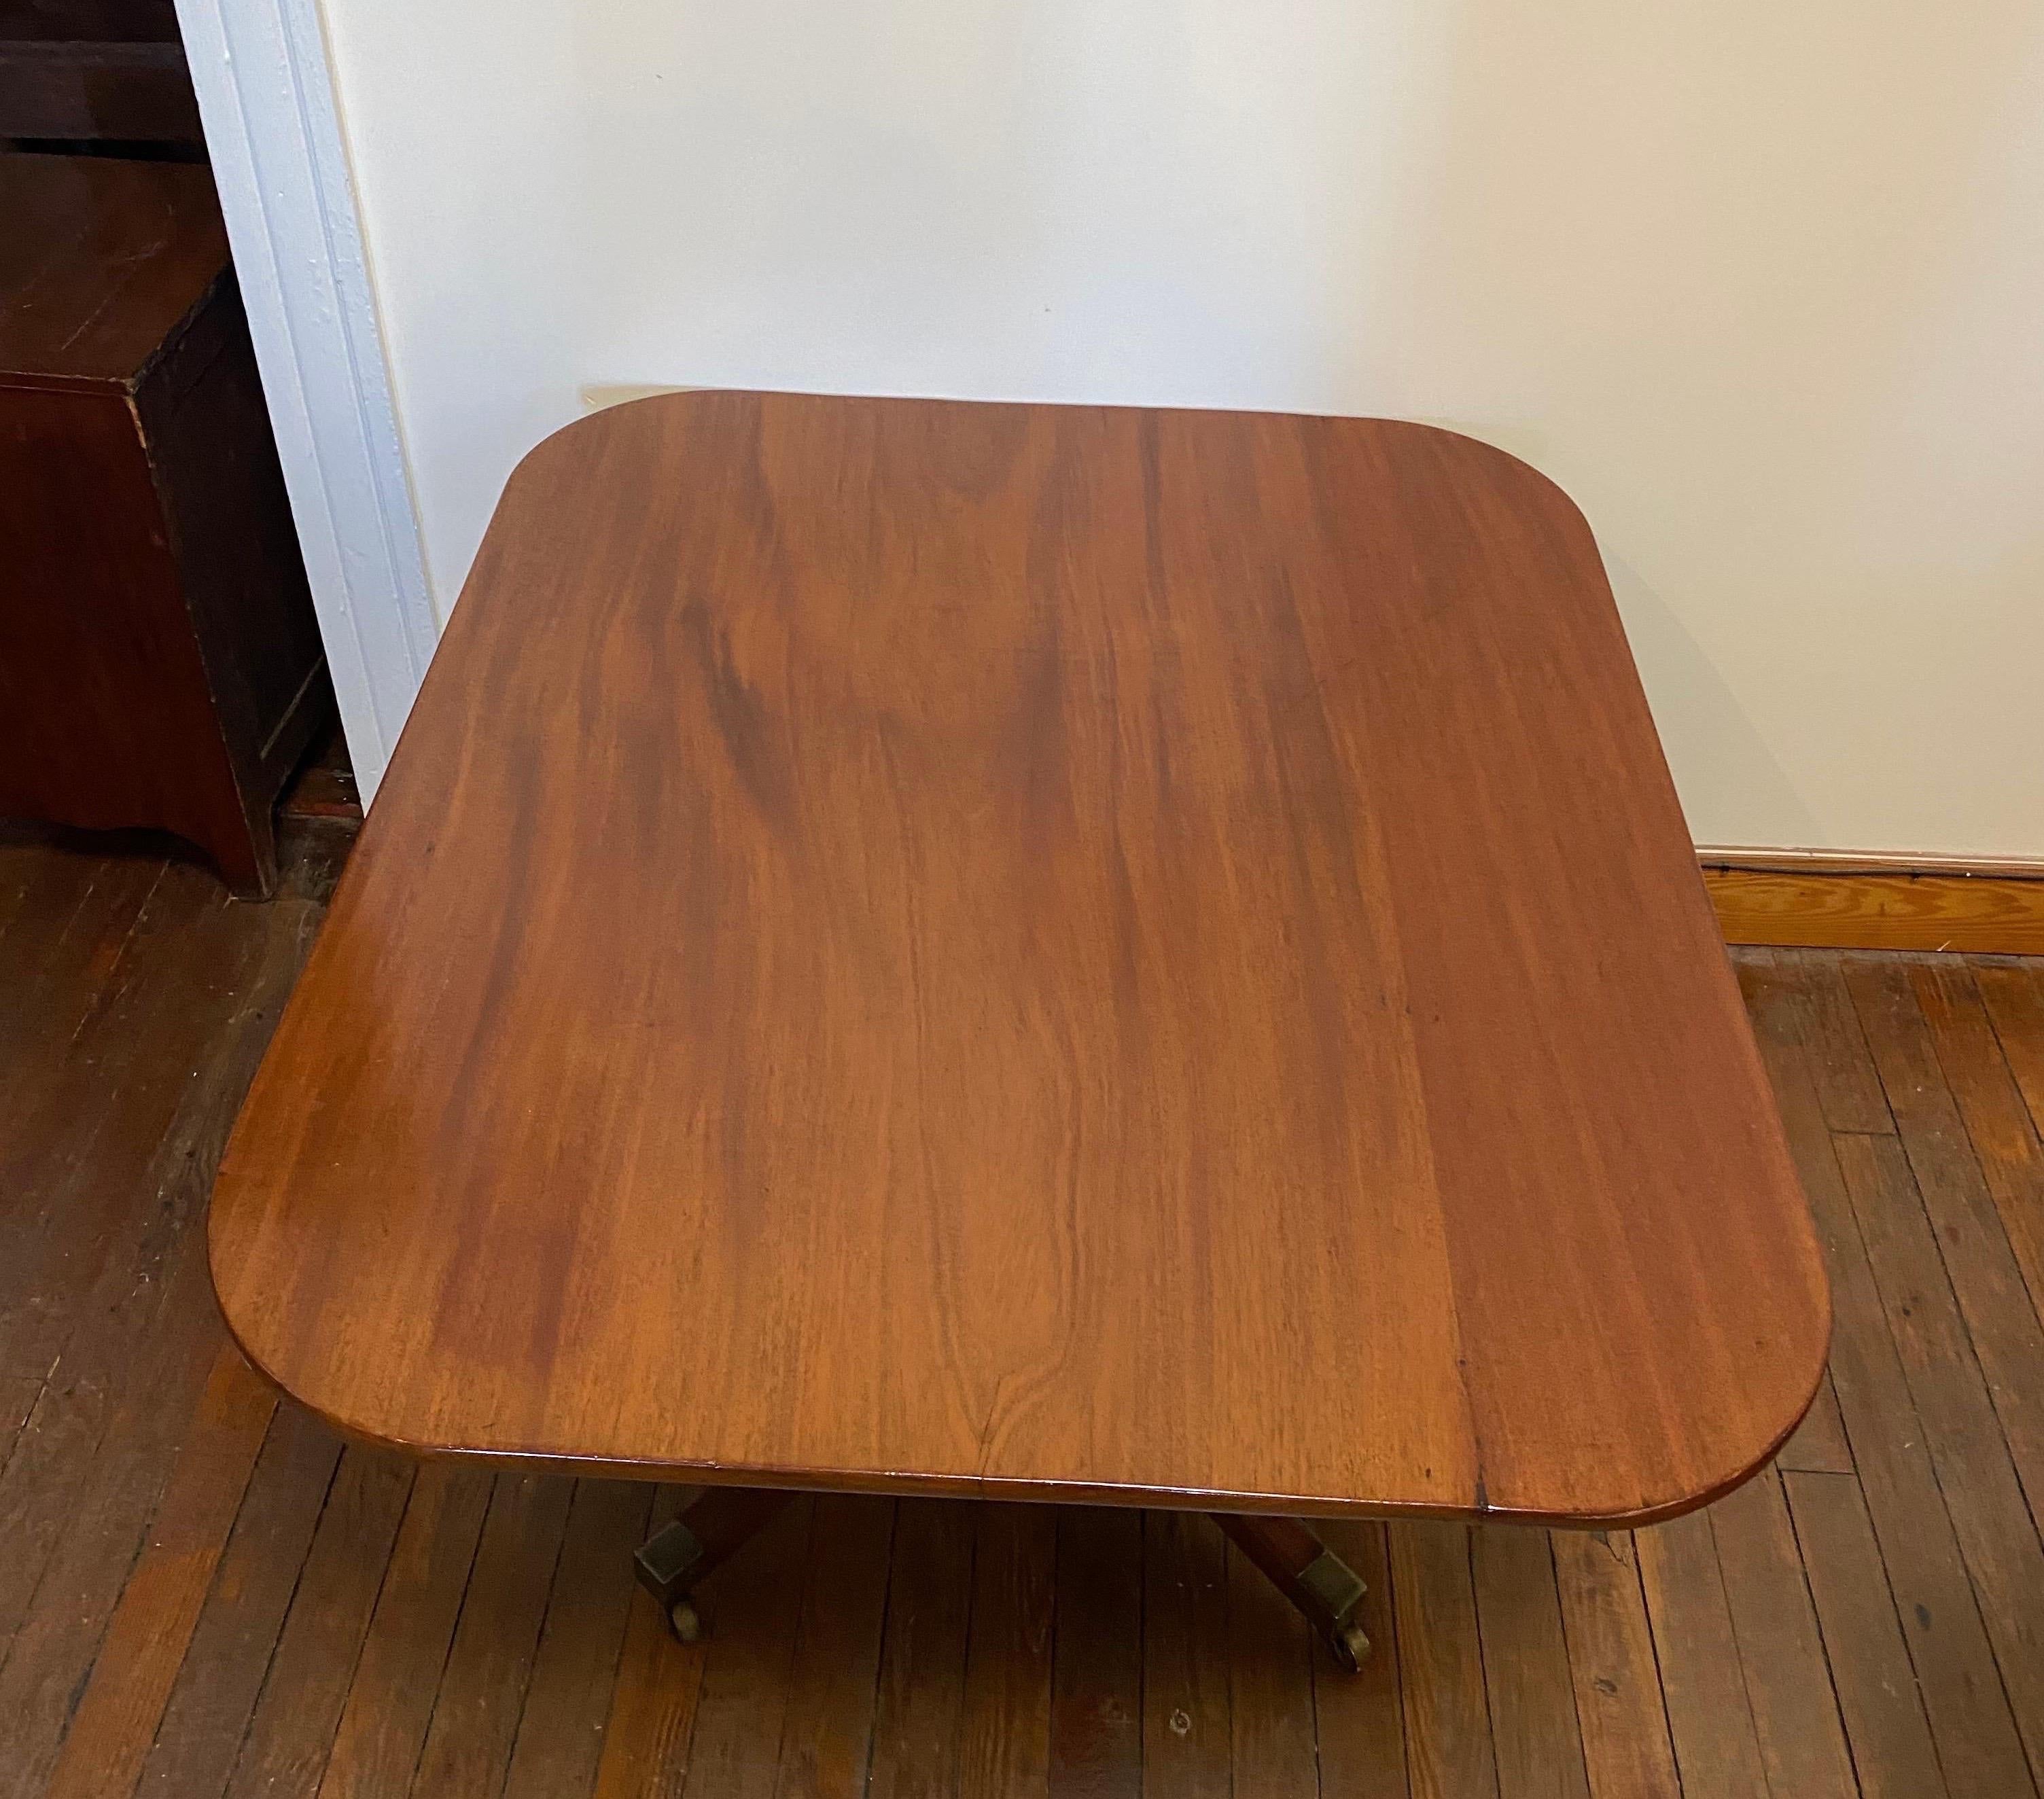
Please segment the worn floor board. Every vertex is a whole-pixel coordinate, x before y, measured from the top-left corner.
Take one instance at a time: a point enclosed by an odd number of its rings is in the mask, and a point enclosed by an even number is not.
[[[1230,1679],[1231,1621],[1227,1541],[1211,1520],[1197,1513],[1155,1513],[1144,1518],[1143,1786],[1146,1793],[1182,1796],[1182,1799],[1226,1799],[1232,1791],[1232,1697]]]
[[[1680,1799],[1681,1790],[1633,1539],[1629,1533],[1556,1532],[1552,1541],[1570,1664],[1591,1793],[1595,1799]]]
[[[629,1557],[649,1532],[651,1490],[636,1483],[580,1480],[575,1488],[504,1789],[504,1799],[553,1799],[590,1793],[597,1774],[635,1590]]]
[[[1712,1518],[1706,1511],[1636,1532],[1635,1544],[1655,1644],[1658,1667],[1684,1799],[1735,1799],[1766,1790],[1767,1782]]]
[[[486,1469],[443,1464],[424,1467],[414,1482],[320,1785],[320,1799],[363,1799],[409,1790],[436,1704],[457,1618],[461,1613],[493,1483]]]
[[[1800,1554],[1815,1606],[1861,1791],[1869,1799],[1938,1799],[1947,1791],[1862,1495],[1850,1477],[1791,1471],[1784,1477]]]

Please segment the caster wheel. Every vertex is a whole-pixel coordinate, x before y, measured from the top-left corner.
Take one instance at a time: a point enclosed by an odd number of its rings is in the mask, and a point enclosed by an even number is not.
[[[1352,1674],[1359,1672],[1362,1661],[1370,1653],[1370,1641],[1360,1625],[1351,1624],[1343,1628],[1329,1640],[1329,1647],[1335,1661],[1346,1671]]]
[[[685,1596],[675,1599],[668,1609],[668,1619],[671,1632],[677,1641],[686,1644],[693,1644],[701,1640],[704,1632],[704,1624],[701,1615],[690,1599]]]

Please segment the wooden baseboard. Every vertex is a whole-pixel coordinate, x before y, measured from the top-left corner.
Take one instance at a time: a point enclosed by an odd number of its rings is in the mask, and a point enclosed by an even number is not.
[[[1727,942],[1733,944],[2044,955],[2044,863],[1954,864],[1941,859],[1791,855],[1778,852],[1729,852],[1705,849],[1699,850],[1704,879]]]

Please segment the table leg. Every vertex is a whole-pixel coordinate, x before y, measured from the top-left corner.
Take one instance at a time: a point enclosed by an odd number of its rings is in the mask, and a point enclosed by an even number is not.
[[[1370,1645],[1356,1617],[1366,1589],[1359,1577],[1302,1521],[1286,1517],[1215,1513],[1215,1521],[1245,1555],[1272,1581],[1322,1636],[1339,1664],[1349,1672],[1357,1671]]]
[[[694,1642],[702,1635],[702,1621],[692,1597],[694,1586],[763,1529],[797,1496],[790,1490],[715,1486],[704,1490],[674,1520],[653,1535],[634,1555],[637,1580],[658,1600],[675,1636],[683,1642]]]
[[[697,1640],[704,1627],[692,1594],[695,1585],[767,1525],[796,1496],[788,1490],[717,1487],[706,1490],[638,1550],[634,1562],[638,1581],[659,1601],[676,1636],[686,1643]],[[1355,1616],[1365,1593],[1364,1583],[1302,1521],[1277,1517],[1215,1513],[1219,1527],[1311,1622],[1341,1667],[1354,1672],[1370,1646]]]

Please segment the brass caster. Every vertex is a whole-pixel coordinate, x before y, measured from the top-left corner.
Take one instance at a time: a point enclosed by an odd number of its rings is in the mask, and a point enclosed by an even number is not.
[[[701,1640],[704,1633],[704,1622],[697,1608],[687,1596],[675,1598],[668,1608],[667,1616],[671,1633],[677,1641],[685,1644],[693,1644]]]
[[[1367,1636],[1359,1624],[1350,1624],[1343,1627],[1327,1640],[1329,1647],[1337,1664],[1345,1671],[1352,1674],[1359,1672],[1362,1663],[1370,1652],[1370,1644]]]

